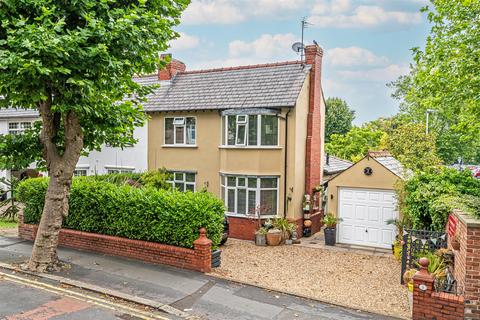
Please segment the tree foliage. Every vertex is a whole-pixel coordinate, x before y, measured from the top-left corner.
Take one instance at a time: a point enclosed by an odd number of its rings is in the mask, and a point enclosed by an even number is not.
[[[353,127],[347,134],[343,135],[337,134],[333,134],[329,142],[325,144],[326,153],[327,152],[341,158],[356,162],[365,156],[370,151],[377,151],[383,149],[382,141],[385,139],[386,134],[380,130],[374,131],[370,130],[369,128]]]
[[[437,154],[436,147],[436,139],[435,134],[425,134],[425,125],[414,123],[406,123],[391,131],[391,134],[387,135],[385,145],[388,151],[407,168],[415,171],[418,170],[425,170],[427,167],[439,165],[441,162]]]
[[[403,215],[408,215],[413,223],[413,227],[420,229],[444,230],[445,225],[448,215],[454,207],[466,208],[467,207],[478,208],[478,200],[473,199],[480,197],[480,180],[473,178],[471,172],[467,170],[460,172],[456,170],[443,167],[431,168],[425,171],[416,173],[413,177],[404,182],[400,189],[401,193],[399,199],[399,208]],[[456,199],[464,199],[464,203],[452,202],[451,198]],[[452,203],[454,206],[448,206]]]
[[[355,111],[350,109],[347,103],[343,100],[339,98],[331,97],[326,99],[326,109],[325,132],[325,141],[329,142],[332,134],[346,134],[351,130],[352,126],[352,122],[355,118]]]
[[[15,135],[9,134],[0,135],[0,170],[19,170],[27,168],[33,163],[36,163],[38,168],[42,166],[42,146],[39,138],[40,124],[38,121],[33,128],[27,129],[24,133]]]
[[[426,8],[432,27],[424,49],[413,48],[413,62],[409,75],[400,78],[393,85],[396,90],[394,97],[401,99],[401,111],[413,120],[425,123],[426,111],[432,109],[438,112],[431,114],[430,128],[438,135],[437,146],[440,157],[447,163],[453,163],[458,157],[462,157],[464,162],[480,162],[480,98],[479,94],[480,82],[480,34],[479,29],[480,1],[476,0],[434,0],[431,8]]]
[[[50,177],[44,210],[31,258],[26,267],[31,270],[44,271],[55,266],[57,261],[56,249],[58,241],[58,233],[63,219],[68,213],[68,199],[73,172],[82,150],[98,149],[105,143],[121,147],[134,143],[133,132],[135,127],[143,125],[146,117],[141,106],[145,96],[152,91],[151,87],[141,85],[132,80],[133,75],[152,73],[167,62],[159,60],[159,53],[168,49],[168,42],[178,35],[171,29],[178,24],[182,12],[188,4],[189,0],[81,0],[75,1],[53,0],[5,0],[0,5],[0,95],[0,107],[11,107],[37,109],[42,119],[42,125],[39,137],[43,148],[42,153]]]

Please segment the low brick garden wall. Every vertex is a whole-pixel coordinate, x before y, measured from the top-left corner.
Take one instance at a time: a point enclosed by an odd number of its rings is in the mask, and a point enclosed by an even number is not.
[[[211,259],[212,255],[211,246],[211,242],[206,236],[205,229],[201,229],[199,238],[194,241],[194,249],[183,248],[174,246],[151,242],[136,240],[66,229],[61,229],[59,236],[59,245],[65,247],[82,250],[135,259],[156,264],[163,264],[181,268],[203,272],[211,272]],[[24,224],[20,220],[19,227],[19,235],[22,239],[34,241],[38,229],[37,225]]]
[[[465,319],[472,320],[480,320],[480,219],[474,217],[470,215],[465,214],[457,210],[451,215],[456,223],[455,234],[460,243],[460,250],[454,250],[454,276],[460,288],[463,288],[465,299]],[[449,249],[452,249],[451,237],[449,237],[448,244]]]
[[[439,292],[434,292],[434,277],[428,273],[427,268],[429,261],[425,258],[420,259],[420,269],[413,278],[414,284],[412,318],[414,320],[429,320],[433,319],[438,320],[449,320],[464,319],[464,297],[449,293]]]

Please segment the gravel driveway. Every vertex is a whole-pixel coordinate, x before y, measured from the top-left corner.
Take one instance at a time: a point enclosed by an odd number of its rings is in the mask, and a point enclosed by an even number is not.
[[[403,318],[410,318],[410,311],[406,288],[399,284],[400,264],[392,257],[381,257],[353,252],[344,252],[295,246],[259,247],[252,242],[229,239],[226,245],[222,247],[222,267],[213,270],[212,275],[236,281],[259,286],[270,289],[298,295],[348,307]]]

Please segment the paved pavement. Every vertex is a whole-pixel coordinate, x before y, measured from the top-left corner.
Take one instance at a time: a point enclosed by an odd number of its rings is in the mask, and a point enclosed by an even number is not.
[[[135,316],[136,312],[131,313],[125,310],[113,306],[109,304],[108,307],[100,306],[99,302],[94,303],[90,298],[79,299],[40,288],[36,288],[18,281],[13,282],[6,279],[0,279],[0,319],[11,320],[42,320],[49,319],[62,320],[66,319],[73,320],[98,319],[107,320],[145,319]],[[169,318],[161,316],[154,319],[163,319],[168,320]]]
[[[241,320],[258,319],[284,320],[289,319],[344,319],[348,320],[365,319],[394,319],[385,316],[362,312],[305,299],[289,295],[272,292],[252,286],[240,284],[185,270],[165,266],[153,265],[126,259],[68,249],[59,249],[59,255],[60,259],[70,264],[72,268],[55,274],[65,277],[163,303],[193,315],[201,316],[206,319],[237,319]],[[6,263],[20,263],[27,259],[31,251],[31,243],[17,238],[9,237],[0,237],[0,261]],[[0,291],[0,303],[7,293]],[[92,319],[105,319],[101,317],[90,317]]]

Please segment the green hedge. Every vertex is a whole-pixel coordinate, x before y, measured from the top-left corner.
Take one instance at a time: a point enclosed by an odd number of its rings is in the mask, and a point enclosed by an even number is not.
[[[189,248],[193,248],[193,241],[198,238],[200,228],[204,226],[207,230],[207,235],[212,241],[215,248],[220,243],[223,226],[224,204],[210,193],[202,192],[183,192],[163,190],[152,188],[137,188],[129,186],[120,186],[107,182],[88,177],[81,177],[73,180],[69,203],[70,207],[69,214],[63,225],[66,228],[82,231],[155,242]],[[23,181],[18,188],[19,200],[25,204],[24,215],[25,223],[35,224],[39,223],[44,203],[44,199],[48,183],[48,178],[36,178]]]

